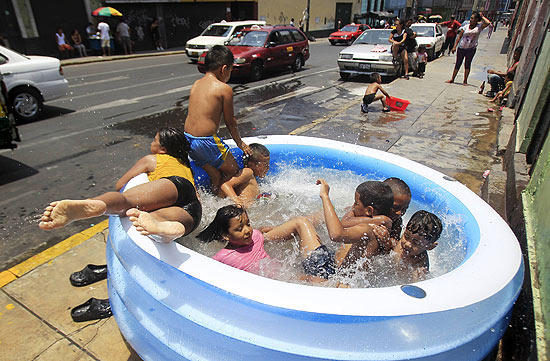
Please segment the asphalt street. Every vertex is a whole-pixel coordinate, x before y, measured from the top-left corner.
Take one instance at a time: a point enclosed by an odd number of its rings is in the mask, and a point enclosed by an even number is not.
[[[193,82],[202,76],[184,54],[64,66],[64,74],[69,83],[69,90],[66,97],[46,103],[44,114],[36,121],[18,126],[23,140],[16,151],[0,150],[0,193],[0,228],[2,232],[0,247],[0,271],[5,269],[95,223],[98,219],[76,222],[60,230],[45,232],[37,228],[37,220],[44,207],[53,200],[69,198],[84,198],[111,190],[117,178],[140,157],[147,154],[149,142],[157,129],[163,126],[181,126],[185,117],[188,95]],[[265,134],[286,134],[323,115],[331,107],[336,108],[341,100],[351,95],[341,88],[336,60],[342,46],[330,46],[325,40],[311,44],[311,57],[302,71],[294,73],[289,69],[266,75],[261,81],[251,82],[237,80],[229,82],[235,91],[235,109],[243,136]],[[301,99],[308,95],[308,105]]]

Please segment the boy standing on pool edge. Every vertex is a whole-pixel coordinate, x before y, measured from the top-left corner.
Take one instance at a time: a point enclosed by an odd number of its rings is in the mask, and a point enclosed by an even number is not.
[[[234,115],[233,102],[233,89],[225,83],[230,79],[234,58],[230,50],[226,46],[216,45],[208,52],[205,59],[205,75],[194,83],[191,89],[187,116],[184,129],[191,148],[189,154],[196,164],[204,169],[210,177],[213,193],[217,194],[221,184],[229,179],[240,170],[228,147],[217,135],[222,115],[229,131],[237,146],[247,155],[251,154],[249,147],[242,141]]]

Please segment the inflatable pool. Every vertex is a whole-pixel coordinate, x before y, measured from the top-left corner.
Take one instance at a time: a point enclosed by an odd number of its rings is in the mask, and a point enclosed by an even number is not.
[[[110,217],[107,250],[109,296],[115,318],[124,337],[144,360],[474,360],[482,360],[497,344],[507,327],[510,313],[523,282],[523,264],[520,248],[513,233],[503,219],[487,204],[459,182],[420,164],[385,152],[325,139],[290,136],[270,136],[244,140],[265,144],[271,151],[271,172],[278,173],[277,160],[290,159],[297,164],[350,170],[361,175],[402,178],[410,185],[414,201],[420,201],[430,211],[455,217],[461,227],[465,240],[464,258],[459,266],[440,276],[414,284],[380,288],[359,288],[339,289],[287,283],[262,277],[229,267],[176,243],[160,244],[138,234],[126,218]]]

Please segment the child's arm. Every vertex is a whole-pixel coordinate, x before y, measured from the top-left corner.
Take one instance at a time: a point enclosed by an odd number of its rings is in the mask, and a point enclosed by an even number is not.
[[[390,95],[385,91],[381,85],[378,85],[378,89],[387,97],[390,98]]]
[[[368,224],[380,226],[384,226],[389,229],[392,227],[392,222],[390,218],[386,216],[382,215],[371,217],[356,217],[353,215],[353,211],[350,211],[341,218],[341,222],[344,228],[350,227],[362,224]]]
[[[241,139],[236,120],[234,116],[233,101],[233,92],[232,88],[228,85],[226,85],[223,90],[223,109],[224,121],[230,133],[232,138],[235,142],[238,147],[247,155],[251,155],[251,151],[247,144],[244,143]]]
[[[237,205],[243,203],[239,196],[236,192],[235,189],[249,182],[254,176],[252,169],[248,168],[242,168],[237,174],[221,185],[220,189],[226,197],[228,197],[233,200]]]
[[[139,174],[143,173],[154,172],[156,165],[156,155],[151,154],[142,158],[136,162],[134,166],[127,171],[117,182],[115,187],[116,191],[120,191],[128,181]]]

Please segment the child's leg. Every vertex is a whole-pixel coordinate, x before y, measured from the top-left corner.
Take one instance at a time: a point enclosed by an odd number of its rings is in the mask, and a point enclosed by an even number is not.
[[[172,206],[165,208],[159,209],[150,213],[133,208],[129,209],[126,213],[130,220],[139,232],[144,235],[157,235],[163,237],[166,241],[170,241],[176,238],[183,236],[188,233],[193,229],[194,221],[191,215],[181,207],[177,206]]]
[[[124,215],[129,208],[139,208],[146,211],[150,211],[170,206],[174,204],[178,198],[178,191],[175,185],[169,179],[161,179],[136,186],[123,193],[115,192],[108,192],[92,199],[80,200],[65,200],[53,202],[45,209],[39,227],[48,230],[62,227],[69,223],[77,220],[91,218],[105,214]]]
[[[308,257],[309,253],[321,246],[320,240],[312,223],[306,217],[298,217],[274,228],[265,234],[264,236],[266,240],[281,241],[292,239],[296,233],[300,238],[300,248],[303,260]]]
[[[380,100],[383,105],[383,110],[385,111],[389,110],[389,109],[386,102],[386,97],[380,94],[379,94],[375,96],[374,101],[379,100]]]

